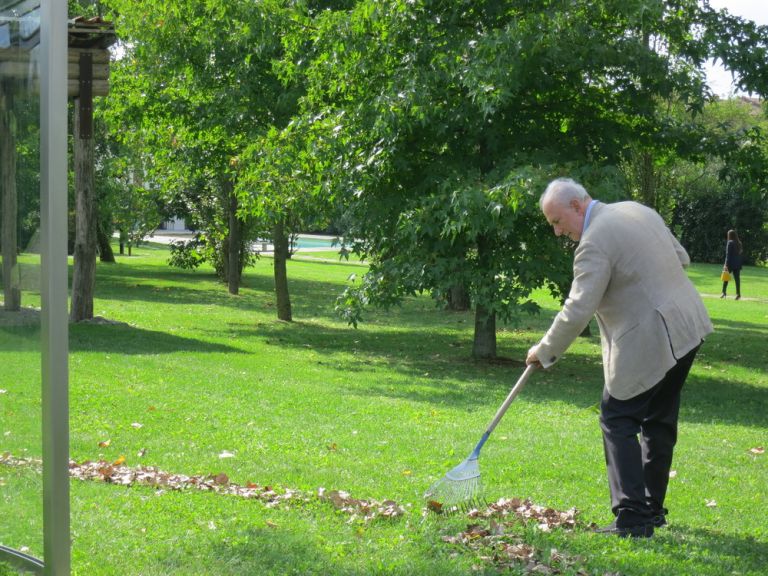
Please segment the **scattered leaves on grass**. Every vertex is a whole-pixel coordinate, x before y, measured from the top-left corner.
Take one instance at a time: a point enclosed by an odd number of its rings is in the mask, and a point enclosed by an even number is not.
[[[404,508],[391,500],[382,501],[357,499],[351,497],[349,493],[337,490],[328,491],[321,487],[318,491],[318,498],[322,501],[328,501],[338,510],[351,515],[350,521],[360,518],[367,522],[379,517],[384,518],[394,518],[403,515],[405,512]]]
[[[15,457],[9,452],[0,453],[0,464],[13,467],[29,467],[41,470],[42,466],[42,460],[33,458],[23,457]]]
[[[760,446],[759,447],[755,447],[750,449],[749,452],[754,455],[761,455],[765,453],[765,451],[764,447]]]
[[[717,502],[713,499],[709,499],[705,500],[705,505],[708,507],[712,508],[717,507]]]
[[[491,564],[498,569],[511,569],[517,571],[522,569],[525,574],[560,575],[565,573],[577,576],[587,576],[591,573],[578,567],[584,563],[583,557],[567,555],[555,549],[550,549],[548,554],[523,541],[521,538],[497,532],[479,525],[468,525],[465,531],[456,536],[445,536],[442,540],[447,543],[466,547],[478,553],[480,559],[487,564]],[[476,570],[482,570],[482,566],[476,566]]]
[[[554,528],[572,529],[577,525],[575,508],[564,512],[534,504],[530,500],[502,498],[483,509],[472,509],[466,516],[474,521],[466,530],[455,536],[444,536],[441,540],[452,545],[467,547],[477,552],[482,560],[499,568],[523,569],[526,574],[587,576],[587,572],[578,567],[584,562],[580,557],[566,555],[552,548],[549,552],[539,551],[507,530],[514,524],[535,522],[536,528],[546,532]],[[160,493],[167,491],[199,490],[257,500],[269,508],[309,502],[313,496],[287,488],[281,493],[268,486],[262,486],[250,482],[243,486],[231,482],[225,473],[202,476],[171,474],[150,466],[129,467],[117,462],[102,461],[77,463],[71,460],[69,465],[70,477],[85,481],[97,481],[124,486],[142,485],[153,487]],[[350,522],[359,519],[368,522],[378,518],[391,519],[405,515],[404,507],[391,500],[358,499],[343,491],[320,488],[316,497],[321,501],[330,503],[335,509],[350,516]],[[41,467],[42,463],[39,459],[17,458],[6,452],[0,455],[0,465]],[[442,511],[443,505],[435,500],[427,504],[427,508],[434,511]],[[276,529],[279,524],[267,519],[266,525]],[[215,530],[216,526],[211,523],[208,528]],[[606,572],[603,576],[617,576]]]
[[[259,501],[269,508],[312,501],[312,496],[289,488],[279,492],[268,486],[262,486],[249,482],[244,486],[232,483],[226,473],[191,476],[180,474],[171,474],[151,466],[128,467],[124,465],[126,457],[122,456],[112,463],[103,460],[78,463],[70,460],[69,473],[72,478],[84,481],[95,481],[124,486],[142,485],[156,488],[159,493],[169,490],[177,491],[192,490],[208,491],[220,494],[226,494]],[[379,501],[352,498],[347,492],[335,490],[330,491],[320,488],[316,497],[322,501],[329,502],[338,510],[351,516],[351,521],[362,517],[366,522],[379,518],[393,518],[401,516],[405,513],[404,508],[392,500]],[[9,466],[42,468],[42,461],[38,459],[13,457],[10,453],[6,452],[0,455],[0,463]]]
[[[231,483],[227,475],[222,473],[205,476],[189,476],[181,474],[171,474],[151,466],[130,467],[122,465],[110,464],[104,461],[78,463],[70,461],[69,468],[71,477],[86,481],[100,481],[122,486],[143,485],[154,487],[160,490],[173,490],[180,491],[193,489],[233,495],[260,500],[269,507],[276,506],[280,503],[298,499],[307,500],[298,492],[291,489],[279,494],[269,487],[250,483],[246,486]]]
[[[108,447],[111,443],[111,439],[106,439],[108,440],[101,441],[97,444],[100,448],[104,448]]]
[[[235,454],[230,452],[226,450],[224,450],[217,456],[221,459],[227,458],[231,458],[235,457]]]
[[[534,522],[537,529],[547,532],[557,528],[572,530],[577,526],[577,510],[573,508],[567,511],[559,511],[552,508],[534,504],[528,499],[513,498],[509,499],[503,498],[482,509],[473,509],[466,513],[467,517],[475,521],[486,522],[469,524],[466,530],[455,536],[444,536],[442,540],[450,544],[468,547],[478,553],[482,560],[499,568],[523,569],[526,574],[560,575],[565,573],[585,576],[590,573],[578,567],[584,563],[583,559],[577,556],[570,556],[553,549],[547,553],[538,550],[518,537],[510,533],[509,528],[518,523],[529,524]],[[442,505],[438,502],[428,502],[427,508],[433,511],[442,511]]]
[[[466,515],[471,518],[492,518],[499,517],[503,518],[513,516],[525,523],[535,522],[538,529],[547,533],[554,528],[574,529],[576,525],[577,510],[573,508],[565,512],[556,510],[552,508],[534,504],[528,499],[514,498],[510,499],[502,498],[497,501],[489,504],[485,510],[472,510]]]

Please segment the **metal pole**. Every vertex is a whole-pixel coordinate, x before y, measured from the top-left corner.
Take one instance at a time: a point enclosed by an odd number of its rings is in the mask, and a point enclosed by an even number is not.
[[[68,330],[67,212],[67,0],[41,0],[40,64],[41,130],[41,155],[42,317],[42,374],[44,574],[52,576],[69,576],[71,567],[69,473]]]

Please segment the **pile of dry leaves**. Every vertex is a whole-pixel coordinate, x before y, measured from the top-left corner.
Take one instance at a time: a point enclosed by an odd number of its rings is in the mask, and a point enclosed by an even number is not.
[[[367,521],[374,519],[378,517],[385,518],[394,518],[403,515],[405,511],[402,506],[391,500],[387,500],[380,502],[373,500],[364,500],[352,498],[347,492],[335,490],[331,491],[327,491],[323,488],[319,488],[318,496],[321,500],[330,502],[338,510],[350,514],[352,519],[360,517]]]
[[[199,490],[231,495],[258,500],[268,507],[276,507],[286,503],[310,502],[313,498],[306,493],[291,489],[278,491],[270,487],[251,483],[239,485],[230,481],[227,475],[223,473],[205,476],[190,476],[179,474],[171,474],[151,466],[141,466],[132,468],[121,463],[111,463],[104,461],[87,461],[82,463],[70,462],[70,476],[81,480],[100,481],[124,486],[141,485],[153,487],[160,491],[167,490]],[[329,491],[319,488],[317,496],[321,501],[329,502],[338,510],[350,515],[350,521],[360,518],[367,522],[379,518],[394,518],[405,514],[404,508],[391,500],[383,501],[355,499],[343,491]]]
[[[449,544],[473,550],[481,560],[500,568],[524,569],[526,573],[550,575],[568,574],[587,575],[580,567],[585,562],[581,557],[568,555],[553,549],[548,552],[539,550],[513,533],[512,526],[524,523],[546,532],[556,528],[571,530],[578,526],[576,509],[561,511],[535,504],[527,499],[503,499],[466,511],[466,517],[474,522],[456,536],[445,536],[441,539]],[[320,488],[316,495],[290,489],[275,490],[271,487],[250,483],[242,485],[231,482],[225,473],[192,476],[167,473],[154,466],[129,467],[120,459],[111,463],[103,460],[78,463],[70,460],[69,468],[70,476],[79,480],[103,482],[123,486],[138,485],[152,487],[160,493],[164,491],[200,490],[257,500],[267,507],[272,507],[309,502],[315,499],[329,503],[338,511],[348,515],[351,521],[398,518],[406,513],[404,507],[391,500],[380,501],[354,498],[347,492]],[[41,462],[36,459],[15,457],[7,452],[0,456],[0,465],[40,468]],[[434,503],[423,511],[425,516],[439,512]]]
[[[467,526],[466,530],[455,536],[443,536],[443,541],[451,544],[469,548],[478,553],[480,559],[499,568],[523,568],[527,574],[557,575],[566,573],[586,576],[590,573],[578,567],[585,563],[583,558],[576,556],[570,556],[555,549],[546,552],[538,550],[532,545],[510,532],[510,528],[517,523],[532,524],[539,530],[547,532],[555,528],[571,530],[577,526],[577,510],[573,508],[567,511],[561,511],[534,504],[530,500],[502,498],[483,509],[475,509],[468,512],[468,517],[479,522]],[[603,576],[619,576],[616,574],[606,574]]]

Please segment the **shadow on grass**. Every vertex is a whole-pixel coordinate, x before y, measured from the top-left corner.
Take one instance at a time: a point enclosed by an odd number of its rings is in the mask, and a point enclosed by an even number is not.
[[[270,270],[263,267],[248,270],[243,276],[240,294],[235,296],[229,294],[226,286],[210,271],[189,271],[138,264],[119,267],[100,266],[98,270],[97,297],[119,301],[141,301],[177,305],[192,305],[207,304],[247,311],[263,312],[264,308],[275,304],[274,281]],[[334,309],[337,298],[347,285],[346,278],[353,271],[359,274],[359,268],[337,263],[295,262],[299,266],[321,267],[338,270],[338,281],[312,279],[304,280],[289,276],[289,290],[293,314],[296,319],[317,318],[338,322],[339,318]],[[416,299],[408,299],[404,308],[395,307],[388,312],[371,310],[365,314],[366,321],[385,318],[405,326],[421,326],[425,323],[421,312],[438,314],[444,312],[427,296]],[[413,309],[414,301],[418,301],[417,310]]]
[[[150,266],[133,265],[122,269],[100,270],[97,282],[97,297],[122,302],[140,301],[172,305],[214,305],[238,310],[263,312],[265,306],[274,305],[276,299],[273,279],[269,275],[252,273],[244,277],[238,296],[229,294],[226,285],[218,280],[214,274],[207,272],[181,271]],[[293,312],[297,318],[317,317],[338,320],[334,308],[336,298],[343,291],[342,274],[339,283],[323,281],[289,279],[289,289]]]
[[[317,533],[301,530],[291,531],[290,527],[281,526],[276,528],[250,528],[238,541],[222,542],[211,551],[214,557],[221,559],[216,574],[250,574],[269,575],[300,574],[304,576],[324,576],[329,575],[366,576],[372,574],[442,576],[467,575],[466,567],[461,566],[447,555],[434,554],[416,559],[407,560],[392,551],[388,553],[368,544],[364,538],[349,535],[345,538],[331,539],[319,527]]]
[[[390,378],[365,387],[349,384],[349,394],[389,397],[430,404],[443,404],[471,409],[483,406],[491,407],[501,402],[509,389],[523,371],[522,365],[498,365],[473,361],[465,355],[471,344],[463,340],[461,335],[424,330],[362,332],[311,324],[268,324],[237,328],[235,333],[244,338],[262,337],[277,349],[286,347],[314,349],[322,354],[316,363],[350,373],[350,379],[357,372],[370,372],[385,364],[387,370],[417,381],[418,385],[404,386],[401,380]],[[684,388],[681,421],[704,423],[718,422],[763,427],[768,409],[768,388],[702,374],[700,358]],[[570,354],[551,369],[534,373],[521,398],[529,402],[568,402],[580,409],[598,405],[604,384],[599,354]],[[505,351],[513,358],[523,358],[526,351],[520,347]],[[600,341],[593,336],[593,344]]]
[[[139,301],[173,305],[197,305],[202,304],[222,306],[246,310],[253,307],[253,298],[232,296],[228,293],[226,285],[219,283],[214,275],[196,274],[192,272],[165,270],[152,267],[132,266],[128,271],[131,275],[100,273],[97,283],[97,298],[126,302]]]
[[[683,566],[693,558],[698,558],[703,574],[765,574],[768,551],[768,543],[758,540],[751,536],[720,533],[715,531],[681,525],[671,525],[666,533],[662,532],[664,540],[671,540],[675,545],[665,548],[664,554]]]
[[[529,533],[525,540],[542,550],[555,549],[586,559],[590,574],[613,574],[667,576],[718,576],[735,574],[761,576],[765,574],[765,559],[768,552],[768,543],[748,535],[718,532],[702,528],[675,523],[667,527],[656,530],[654,537],[648,540],[619,540],[612,536],[595,534],[588,530],[570,533],[559,530]]]
[[[351,381],[356,373],[373,371],[385,365],[387,374],[374,385],[363,387],[349,384],[349,394],[402,398],[419,402],[473,408],[493,405],[504,396],[523,368],[515,364],[497,365],[474,361],[470,358],[472,313],[449,313],[437,308],[429,298],[409,299],[404,306],[385,313],[372,311],[359,331],[339,324],[333,308],[336,295],[342,291],[347,270],[336,264],[326,265],[339,268],[339,281],[293,279],[289,281],[295,319],[294,323],[262,322],[264,305],[275,300],[270,266],[250,270],[244,275],[242,296],[231,297],[222,283],[219,289],[211,289],[218,282],[211,272],[193,272],[143,265],[120,268],[100,267],[98,273],[109,281],[103,285],[107,297],[186,305],[213,304],[246,311],[242,320],[219,326],[200,326],[202,334],[264,341],[279,353],[282,348],[311,349],[319,352],[318,364],[349,374]],[[716,332],[706,341],[684,392],[681,419],[693,422],[728,422],[752,426],[763,425],[768,406],[768,389],[717,377],[718,363],[733,364],[760,371],[765,369],[765,324],[716,319]],[[603,383],[599,351],[594,354],[568,353],[568,357],[546,372],[535,374],[525,392],[526,401],[537,402],[564,401],[582,409],[599,403]],[[182,350],[207,352],[240,351],[235,348],[154,332],[132,329],[128,331],[106,327],[90,327],[84,332],[73,329],[73,348],[131,353],[151,353]],[[530,332],[530,338],[504,341],[510,348],[499,353],[522,361],[528,346],[536,340],[555,312],[547,309],[539,316],[521,321]],[[335,325],[300,320],[304,318],[331,319]],[[415,386],[404,386],[398,375],[416,381]],[[713,372],[702,375],[702,366],[715,364]],[[259,310],[259,317],[249,316],[246,312]],[[592,336],[591,343],[599,345],[599,337]],[[316,268],[320,263],[304,264]]]
[[[69,342],[71,351],[106,352],[125,354],[160,354],[180,352],[219,353],[225,352],[234,353],[244,353],[241,349],[224,345],[212,343],[200,340],[175,336],[167,333],[142,329],[121,324],[121,325],[71,325]]]

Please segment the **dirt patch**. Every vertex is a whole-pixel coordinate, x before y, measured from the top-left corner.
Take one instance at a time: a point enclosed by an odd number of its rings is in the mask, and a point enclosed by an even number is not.
[[[41,311],[37,308],[26,308],[22,307],[19,311],[7,311],[3,308],[0,308],[0,326],[4,327],[11,326],[32,326],[39,325],[41,320]]]
[[[0,327],[40,326],[41,321],[41,309],[32,307],[23,307],[18,311],[7,311],[2,307],[4,303],[0,302]],[[129,326],[126,322],[112,320],[99,316],[77,322],[79,324],[110,325]]]

